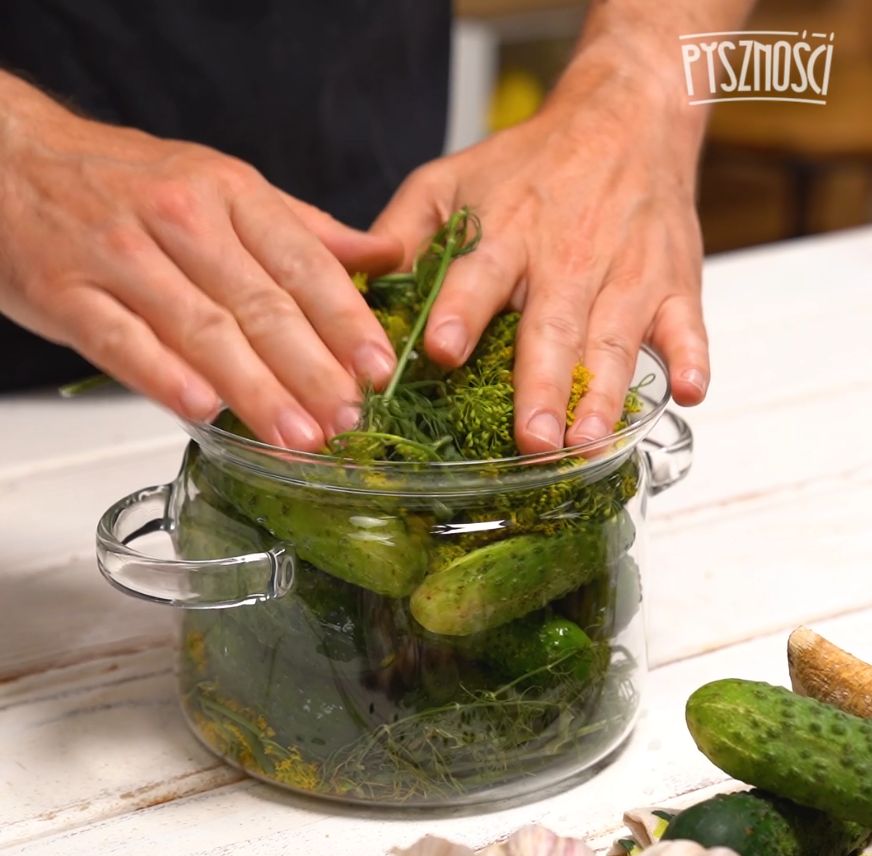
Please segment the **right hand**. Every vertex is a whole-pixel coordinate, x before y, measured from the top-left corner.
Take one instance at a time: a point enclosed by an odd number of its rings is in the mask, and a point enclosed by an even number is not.
[[[28,85],[0,71],[0,311],[41,336],[73,348],[116,379],[193,421],[211,418],[223,400],[266,442],[301,450],[320,450],[328,437],[354,426],[361,384],[385,385],[393,370],[396,358],[385,334],[345,270],[380,272],[398,265],[403,251],[395,240],[356,231],[270,185],[252,166],[200,145],[161,139],[131,129],[109,126],[75,116]]]

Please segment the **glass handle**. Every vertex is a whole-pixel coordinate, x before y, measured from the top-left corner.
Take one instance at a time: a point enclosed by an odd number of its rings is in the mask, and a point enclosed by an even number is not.
[[[282,543],[266,551],[219,559],[191,560],[158,558],[133,549],[130,545],[138,539],[156,532],[173,533],[174,522],[170,513],[174,485],[166,484],[140,490],[122,499],[106,511],[98,524],[96,536],[98,565],[102,574],[114,586],[129,595],[152,602],[187,608],[215,608],[230,607],[281,597],[290,590],[294,582],[295,558],[289,545]]]
[[[691,467],[693,447],[693,434],[687,422],[671,410],[665,410],[659,423],[648,437],[641,442],[640,447],[647,461],[650,476],[649,493],[655,495],[670,487],[687,475]]]

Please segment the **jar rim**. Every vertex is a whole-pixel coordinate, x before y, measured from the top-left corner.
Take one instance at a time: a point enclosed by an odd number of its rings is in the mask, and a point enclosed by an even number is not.
[[[486,471],[490,481],[496,473],[543,464],[561,464],[572,459],[584,464],[595,460],[597,464],[605,464],[626,456],[652,429],[668,404],[671,393],[667,369],[661,357],[647,345],[642,345],[637,360],[634,379],[654,375],[651,385],[657,393],[653,396],[638,392],[643,408],[627,426],[600,439],[549,451],[488,460],[431,461],[423,462],[401,461],[377,461],[364,463],[321,453],[296,451],[240,436],[210,423],[184,421],[183,425],[188,433],[210,456],[210,452],[249,468],[253,467],[270,476],[282,478],[282,474],[274,470],[275,464],[292,464],[299,478],[301,465],[309,476],[341,469],[346,475],[354,471],[390,475],[428,474],[451,473],[454,477],[463,474],[471,477]]]

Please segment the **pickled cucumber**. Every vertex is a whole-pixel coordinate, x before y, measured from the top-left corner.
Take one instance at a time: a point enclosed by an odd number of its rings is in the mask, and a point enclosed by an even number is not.
[[[412,532],[401,516],[344,505],[326,505],[333,500],[329,494],[319,503],[312,500],[312,492],[300,486],[287,484],[249,474],[245,476],[207,463],[203,470],[213,488],[239,512],[293,547],[297,556],[332,575],[377,593],[393,597],[408,596],[422,578],[428,563],[428,535],[424,526]]]
[[[426,578],[412,593],[410,604],[415,619],[429,631],[452,636],[463,636],[498,626],[530,613],[605,572],[608,564],[624,554],[633,542],[635,529],[628,513],[622,510],[602,523],[581,523],[558,535],[518,535],[480,548],[460,557]]]
[[[628,626],[641,609],[642,592],[639,568],[633,557],[627,554],[611,565],[605,573],[560,599],[555,605],[558,612],[577,624],[595,640],[612,640]]]
[[[592,684],[603,676],[609,659],[610,646],[595,642],[573,622],[558,616],[536,613],[484,632],[461,638],[458,647],[463,653],[491,666],[505,679],[511,680],[530,675],[535,683],[571,677],[583,684]]]

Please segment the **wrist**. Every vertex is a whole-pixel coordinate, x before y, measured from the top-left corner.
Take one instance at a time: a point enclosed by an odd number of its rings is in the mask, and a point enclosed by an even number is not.
[[[663,141],[677,168],[694,173],[705,130],[707,110],[688,103],[677,37],[674,45],[666,45],[650,35],[638,40],[624,33],[619,37],[607,29],[586,35],[542,111],[558,112],[562,123],[572,125],[576,118],[586,123],[586,116],[593,108],[619,133],[630,133],[640,142]]]
[[[38,142],[42,144],[54,140],[59,144],[75,139],[78,133],[73,126],[87,122],[32,85],[14,75],[0,71],[0,151],[18,152],[31,146]]]

